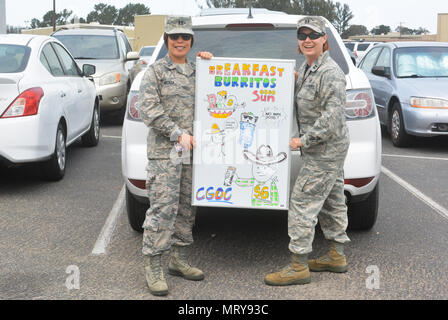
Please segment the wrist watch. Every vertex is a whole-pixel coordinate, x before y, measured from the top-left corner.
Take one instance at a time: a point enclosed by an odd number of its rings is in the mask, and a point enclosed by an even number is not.
[[[177,142],[179,138],[182,134],[183,133],[182,130],[178,129],[176,129],[171,135],[170,139],[171,141],[175,141]]]

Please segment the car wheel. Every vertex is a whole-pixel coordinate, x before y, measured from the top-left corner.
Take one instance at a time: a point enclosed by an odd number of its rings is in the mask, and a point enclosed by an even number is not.
[[[89,131],[85,133],[82,137],[82,142],[83,146],[88,147],[92,147],[97,146],[99,142],[100,132],[100,115],[99,108],[96,104],[93,111],[93,113],[91,123]]]
[[[369,230],[375,225],[377,218],[378,213],[379,195],[379,183],[365,200],[360,202],[349,204],[348,209],[348,229],[353,230]]]
[[[392,111],[390,119],[390,131],[392,143],[397,147],[405,147],[410,145],[412,138],[409,134],[406,133],[402,113],[401,108],[399,103],[395,103],[392,108]]]
[[[143,232],[142,226],[144,222],[146,216],[146,212],[149,206],[150,205],[139,202],[131,193],[126,187],[126,204],[128,220],[130,225],[132,229],[138,232]]]
[[[50,159],[42,164],[41,168],[43,174],[46,179],[52,181],[56,181],[60,180],[64,177],[65,173],[66,161],[66,139],[65,130],[62,124],[63,123],[59,123],[56,134],[55,149]]]

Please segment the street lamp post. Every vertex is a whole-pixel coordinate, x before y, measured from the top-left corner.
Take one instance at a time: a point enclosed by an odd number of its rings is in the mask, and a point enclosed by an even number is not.
[[[53,0],[53,22],[52,20],[53,24],[53,31],[56,31],[56,0]]]

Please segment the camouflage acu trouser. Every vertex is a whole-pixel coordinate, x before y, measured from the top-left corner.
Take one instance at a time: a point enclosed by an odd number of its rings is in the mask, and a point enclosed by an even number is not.
[[[153,255],[160,254],[164,251],[169,250],[172,244],[183,246],[189,245],[193,243],[192,230],[195,218],[195,211],[191,206],[192,170],[191,164],[175,164],[170,160],[149,160],[148,167],[148,178],[146,184],[150,203],[150,207],[147,211],[145,220],[143,226],[144,231],[143,236],[143,249],[142,251],[144,255]]]
[[[343,162],[337,164],[333,163],[315,161],[311,159],[306,159],[297,179],[291,195],[288,216],[288,231],[290,238],[289,248],[293,253],[300,254],[306,254],[312,252],[312,244],[315,232],[315,227],[318,221],[326,239],[342,243],[346,243],[350,241],[346,233],[348,222],[344,191],[344,183]]]

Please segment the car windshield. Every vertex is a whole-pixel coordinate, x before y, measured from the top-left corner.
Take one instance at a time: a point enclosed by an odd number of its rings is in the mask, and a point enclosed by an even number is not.
[[[155,48],[156,47],[145,47],[141,49],[139,55],[142,56],[151,56]]]
[[[276,59],[296,59],[296,70],[305,61],[305,57],[297,52],[298,43],[296,32],[296,28],[280,29],[261,29],[255,28],[250,30],[244,29],[219,29],[195,30],[194,43],[192,50],[189,52],[188,59],[194,62],[196,54],[200,51],[208,51],[217,57],[243,58]],[[340,47],[330,29],[327,29],[331,56],[341,68],[345,74],[348,74],[349,69]],[[157,59],[163,58],[167,52],[165,45],[158,55]]]
[[[0,73],[15,73],[22,72],[26,68],[28,61],[31,49],[29,47],[17,45],[5,44],[0,44]]]
[[[409,47],[407,48],[400,48],[395,50],[394,57],[396,76],[400,78],[436,77],[448,77],[448,47]]]
[[[115,36],[87,35],[54,35],[57,39],[63,43],[71,53],[75,59],[118,59],[119,57],[118,45]]]

